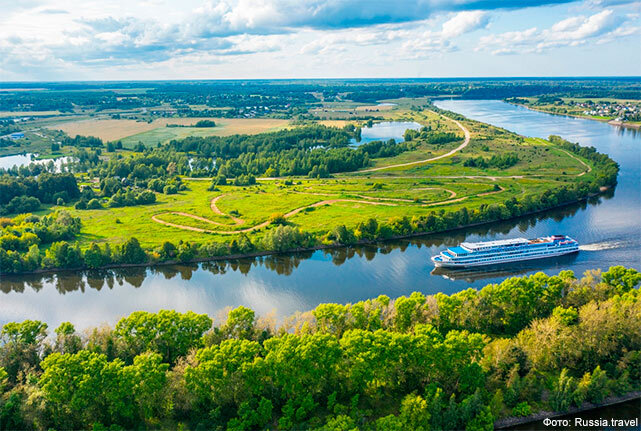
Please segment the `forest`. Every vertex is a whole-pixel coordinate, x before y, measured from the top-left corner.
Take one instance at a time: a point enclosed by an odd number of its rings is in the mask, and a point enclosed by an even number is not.
[[[68,321],[51,331],[43,321],[7,322],[0,331],[0,429],[80,429],[107,430],[150,428],[251,430],[255,429],[392,430],[399,429],[490,430],[499,418],[527,416],[541,410],[562,412],[586,402],[598,404],[609,398],[641,389],[641,298],[638,287],[641,273],[618,265],[605,272],[590,270],[578,279],[572,271],[509,278],[500,283],[447,295],[426,296],[419,292],[393,299],[383,296],[351,304],[321,304],[312,310],[275,323],[242,306],[228,311],[225,321],[215,321],[208,315],[171,311],[135,312],[113,325],[79,331]]]

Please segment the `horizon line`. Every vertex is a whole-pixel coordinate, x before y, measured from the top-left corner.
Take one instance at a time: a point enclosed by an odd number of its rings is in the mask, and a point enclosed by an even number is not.
[[[475,76],[465,77],[461,76],[443,77],[353,77],[349,78],[345,77],[323,78],[183,78],[161,79],[140,79],[104,80],[98,79],[76,80],[56,80],[48,81],[44,80],[14,81],[4,81],[0,80],[0,85],[11,84],[39,84],[78,83],[137,83],[182,82],[186,81],[193,82],[231,82],[254,81],[416,81],[465,80],[469,81],[474,80],[509,80],[507,79],[519,80],[538,79],[543,80],[576,79],[582,80],[591,79],[637,79],[641,80],[641,75],[560,75],[556,76]]]

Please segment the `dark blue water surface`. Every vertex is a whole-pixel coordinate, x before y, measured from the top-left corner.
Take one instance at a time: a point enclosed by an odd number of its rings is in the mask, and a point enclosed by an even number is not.
[[[45,321],[53,328],[63,321],[71,321],[80,329],[106,322],[112,324],[122,317],[136,310],[156,311],[160,309],[192,310],[217,317],[228,307],[249,306],[263,316],[272,314],[277,318],[310,309],[323,302],[352,302],[384,294],[394,297],[419,290],[427,294],[442,292],[450,293],[499,281],[505,277],[542,271],[552,274],[569,268],[580,274],[589,269],[621,264],[638,268],[641,260],[641,134],[595,121],[546,114],[496,101],[438,101],[439,107],[525,135],[543,137],[556,134],[585,145],[591,145],[610,155],[621,165],[619,183],[614,191],[588,202],[551,211],[539,215],[477,228],[374,246],[197,265],[101,271],[83,274],[64,272],[50,275],[5,277],[0,281],[0,324],[13,320],[38,319]],[[428,257],[447,247],[463,241],[488,240],[521,236],[535,237],[555,233],[569,234],[582,244],[582,250],[576,255],[489,270],[460,272],[435,271]]]

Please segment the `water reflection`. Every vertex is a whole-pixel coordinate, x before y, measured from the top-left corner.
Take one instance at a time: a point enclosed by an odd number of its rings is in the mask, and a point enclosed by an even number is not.
[[[417,130],[421,129],[422,125],[418,123],[414,122],[388,121],[373,124],[371,127],[362,127],[361,132],[361,140],[359,141],[352,140],[352,145],[357,146],[366,143],[379,140],[386,141],[390,139],[395,139],[396,142],[402,142],[404,139],[404,134],[407,129]]]
[[[568,267],[576,260],[578,254],[574,253],[573,254],[560,256],[541,260],[519,262],[479,267],[455,269],[450,269],[441,267],[435,268],[430,274],[442,277],[449,280],[462,280],[471,283],[481,280],[504,278],[515,276],[524,275],[531,272],[540,270],[542,263],[548,265],[552,264],[561,269]]]
[[[456,245],[472,236],[491,236],[506,235],[516,229],[520,232],[526,232],[541,220],[552,219],[559,222],[574,215],[589,205],[597,205],[608,196],[590,198],[590,202],[582,202],[545,212],[506,221],[467,228],[445,233],[422,236],[396,241],[367,245],[301,252],[293,254],[280,254],[260,257],[206,262],[199,264],[163,265],[152,267],[135,267],[82,271],[60,271],[55,274],[35,274],[3,276],[0,285],[0,291],[5,293],[14,292],[23,292],[29,288],[36,292],[41,290],[44,285],[51,285],[61,294],[78,291],[84,292],[87,287],[99,291],[105,288],[112,290],[117,286],[142,287],[147,277],[161,277],[166,281],[174,280],[191,281],[196,272],[203,272],[216,276],[221,276],[231,272],[247,276],[251,271],[260,269],[274,273],[280,276],[291,276],[302,263],[319,255],[323,256],[335,266],[341,266],[354,258],[368,262],[373,261],[377,255],[388,255],[392,253],[405,253],[409,247],[419,250],[423,248],[444,248]],[[514,274],[526,273],[541,267],[541,262],[504,267],[500,272],[486,271],[475,271],[480,276],[472,278],[465,272],[459,272],[456,276],[455,271],[438,268],[430,273],[449,279],[477,280]],[[563,266],[573,261],[569,259],[562,260],[557,258],[555,264]]]
[[[24,153],[22,154],[4,156],[0,156],[0,169],[10,169],[14,167],[26,166],[30,164],[49,165],[54,167],[57,172],[61,170],[63,166],[69,162],[71,158],[66,156],[60,157],[53,159],[37,159],[38,154],[32,153]]]

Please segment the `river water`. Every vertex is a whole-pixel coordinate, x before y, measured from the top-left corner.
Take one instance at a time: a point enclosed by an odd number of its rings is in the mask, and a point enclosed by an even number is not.
[[[438,101],[440,107],[529,136],[545,137],[556,134],[585,145],[592,145],[609,154],[621,165],[619,183],[614,191],[587,202],[516,220],[442,234],[366,247],[352,248],[185,266],[166,266],[102,271],[86,273],[62,272],[57,274],[3,277],[0,281],[0,324],[27,319],[37,319],[47,322],[52,330],[62,321],[72,321],[79,329],[114,322],[136,310],[156,311],[160,309],[190,310],[220,317],[226,307],[247,306],[264,316],[269,315],[279,318],[310,309],[323,302],[348,303],[385,294],[393,298],[419,290],[429,295],[438,292],[452,293],[471,287],[479,288],[512,275],[521,275],[542,271],[553,274],[569,268],[580,274],[589,269],[621,264],[641,269],[641,134],[595,121],[546,114],[496,101]],[[580,242],[583,249],[576,255],[481,271],[435,271],[428,257],[447,247],[463,241],[489,240],[521,236],[534,237],[556,233],[568,234]]]

